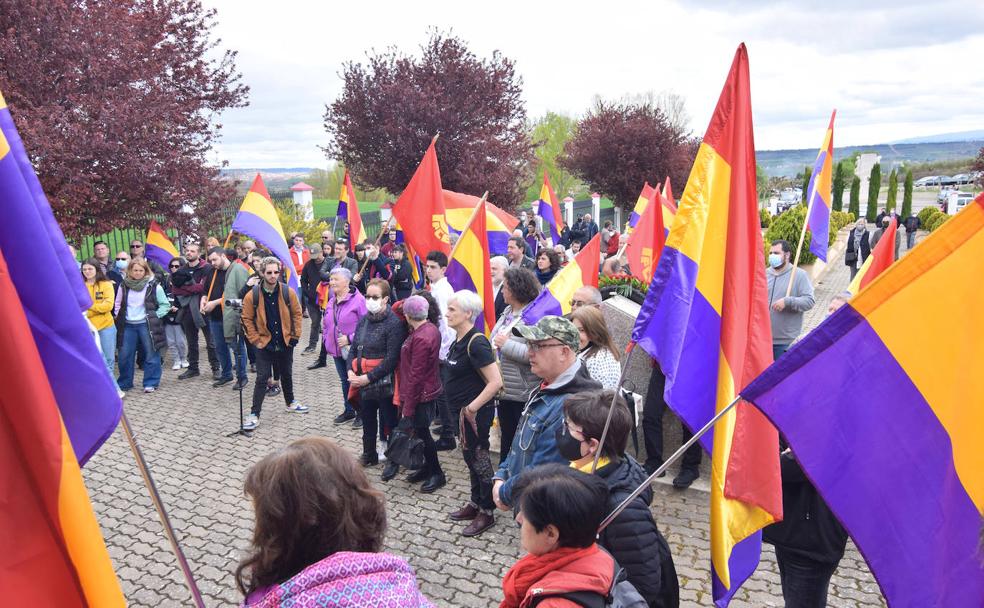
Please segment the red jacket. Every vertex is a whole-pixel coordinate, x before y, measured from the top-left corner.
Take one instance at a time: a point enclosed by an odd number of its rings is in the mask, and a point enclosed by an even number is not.
[[[580,591],[592,591],[606,595],[611,587],[614,570],[614,562],[611,556],[604,551],[599,551],[547,573],[537,582],[530,586],[520,606],[526,608],[532,604],[534,598],[539,595],[547,595],[538,605],[538,608],[575,608],[579,605],[567,599],[549,596],[561,593]]]
[[[298,253],[294,247],[290,247],[290,257],[297,275],[299,277],[304,265],[310,258],[310,251],[305,247],[299,257]]]
[[[426,322],[408,335],[401,348],[399,365],[397,369],[401,415],[405,417],[412,417],[418,403],[430,401],[440,395],[443,389],[439,374],[439,354],[441,343],[441,334],[437,327],[430,322]]]

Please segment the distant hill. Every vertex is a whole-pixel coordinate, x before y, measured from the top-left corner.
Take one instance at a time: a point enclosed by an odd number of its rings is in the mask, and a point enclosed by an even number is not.
[[[881,154],[882,159],[882,173],[886,174],[894,167],[919,163],[962,159],[975,157],[984,145],[984,131],[981,137],[973,140],[942,142],[884,144],[835,148],[834,157],[835,161],[850,157],[856,152]],[[815,161],[818,150],[814,148],[795,150],[756,150],[756,161],[770,177],[784,176],[791,177],[801,172],[805,166],[812,166]]]
[[[970,131],[955,132],[917,137],[891,142],[893,144],[908,144],[931,143],[946,143],[955,142],[978,141],[984,140],[984,130],[974,130]]]
[[[296,167],[292,168],[231,168],[221,170],[222,176],[227,179],[238,182],[237,190],[244,193],[248,190],[257,173],[260,174],[268,190],[272,191],[276,190],[280,191],[289,189],[294,184],[307,178],[315,168],[308,167]]]

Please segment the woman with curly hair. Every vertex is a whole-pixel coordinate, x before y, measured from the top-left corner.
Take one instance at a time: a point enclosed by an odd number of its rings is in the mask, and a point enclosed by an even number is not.
[[[433,606],[419,591],[413,568],[402,558],[381,552],[386,525],[384,497],[371,486],[363,470],[347,451],[326,438],[308,437],[296,441],[262,459],[246,474],[245,493],[253,500],[255,523],[251,554],[241,562],[235,573],[238,588],[244,595],[243,608],[270,608],[305,605],[356,605],[368,608],[425,607]]]
[[[561,266],[561,260],[559,254],[552,249],[544,248],[538,254],[536,260],[536,276],[541,286],[545,286],[554,277]]]

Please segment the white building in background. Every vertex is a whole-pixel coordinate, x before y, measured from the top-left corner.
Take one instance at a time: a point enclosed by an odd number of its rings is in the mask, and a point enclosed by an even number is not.
[[[294,202],[299,208],[303,210],[305,220],[314,220],[313,203],[313,187],[303,182],[299,182],[291,187]]]

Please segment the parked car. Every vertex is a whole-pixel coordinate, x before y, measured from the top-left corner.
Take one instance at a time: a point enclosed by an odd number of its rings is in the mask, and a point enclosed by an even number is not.
[[[939,185],[940,176],[926,176],[914,181],[914,187],[923,187],[934,186]]]

